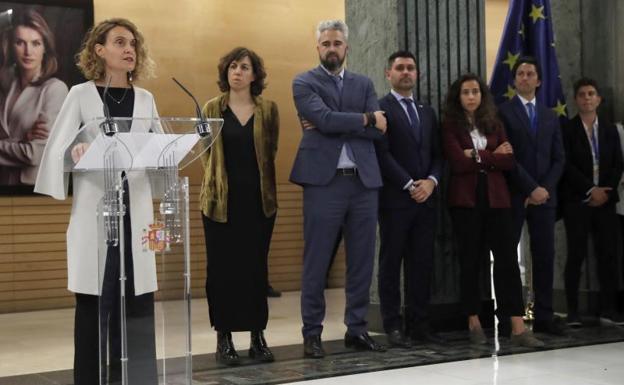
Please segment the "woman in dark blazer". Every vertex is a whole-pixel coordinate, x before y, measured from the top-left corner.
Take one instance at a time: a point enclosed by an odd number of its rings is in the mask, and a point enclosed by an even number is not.
[[[502,125],[497,118],[491,95],[484,82],[475,74],[465,74],[452,84],[448,93],[444,112],[443,125],[444,150],[450,165],[451,173],[449,191],[449,204],[454,231],[459,249],[461,296],[462,304],[467,315],[471,342],[480,345],[487,342],[478,316],[481,302],[479,275],[484,261],[480,260],[484,250],[491,250],[494,256],[494,284],[496,293],[498,318],[505,322],[511,317],[511,340],[514,344],[532,347],[544,346],[525,327],[522,317],[524,312],[520,274],[513,234],[510,196],[503,172],[514,168],[513,151],[507,139]]]
[[[204,158],[205,171],[200,196],[205,235],[207,256],[207,272],[206,289],[211,323],[217,332],[216,361],[229,365],[239,364],[239,358],[232,341],[231,332],[251,331],[250,357],[260,361],[273,361],[273,355],[267,345],[263,335],[268,319],[268,305],[267,301],[268,279],[267,257],[277,209],[275,169],[275,157],[277,149],[279,118],[276,104],[260,96],[265,86],[264,80],[266,76],[262,59],[251,50],[239,46],[223,56],[219,63],[219,86],[223,94],[207,102],[203,110],[206,117],[225,119],[222,131]]]

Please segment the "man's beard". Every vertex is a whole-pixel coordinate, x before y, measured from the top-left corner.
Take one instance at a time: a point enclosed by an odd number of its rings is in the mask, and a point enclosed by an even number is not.
[[[326,59],[320,58],[321,63],[328,71],[332,72],[338,69],[343,65],[344,61],[344,57],[341,59],[338,55],[338,54],[333,53],[326,56],[325,58]]]

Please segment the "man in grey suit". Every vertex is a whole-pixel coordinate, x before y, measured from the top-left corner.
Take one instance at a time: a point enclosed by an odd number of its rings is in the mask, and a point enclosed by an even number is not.
[[[324,293],[327,269],[330,263],[335,241],[342,227],[346,247],[347,269],[345,286],[346,296],[345,323],[347,327],[345,346],[355,349],[381,351],[385,349],[368,336],[366,318],[374,259],[378,201],[378,190],[382,182],[373,142],[381,138],[386,128],[386,119],[380,110],[372,81],[366,77],[345,70],[343,66],[347,51],[348,26],[338,19],[320,22],[317,28],[317,49],[320,61],[319,66],[296,77],[293,82],[293,95],[298,114],[303,123],[303,134],[289,180],[304,187],[304,249],[301,302],[305,357],[320,358],[325,355],[320,339],[325,311]]]

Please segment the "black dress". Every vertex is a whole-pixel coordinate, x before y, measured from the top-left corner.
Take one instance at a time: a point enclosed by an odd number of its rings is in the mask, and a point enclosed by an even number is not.
[[[228,184],[227,223],[214,222],[203,215],[207,255],[207,273],[206,288],[211,324],[218,331],[260,331],[265,329],[268,319],[268,308],[267,299],[268,277],[267,256],[275,219],[275,215],[268,218],[264,215],[261,199],[260,176],[256,156],[253,134],[254,116],[243,126],[229,108],[223,113],[224,123],[221,131]]]

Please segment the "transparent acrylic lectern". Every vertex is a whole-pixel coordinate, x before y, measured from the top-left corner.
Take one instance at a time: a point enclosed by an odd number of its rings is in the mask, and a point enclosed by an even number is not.
[[[192,368],[191,341],[189,195],[188,177],[179,177],[179,171],[196,161],[208,150],[220,132],[223,119],[167,118],[100,118],[84,124],[66,145],[64,155],[65,172],[72,172],[74,195],[87,193],[98,207],[93,214],[97,219],[98,239],[93,239],[93,247],[97,249],[97,264],[92,279],[98,282],[99,337],[100,368],[100,384],[191,384]]]

